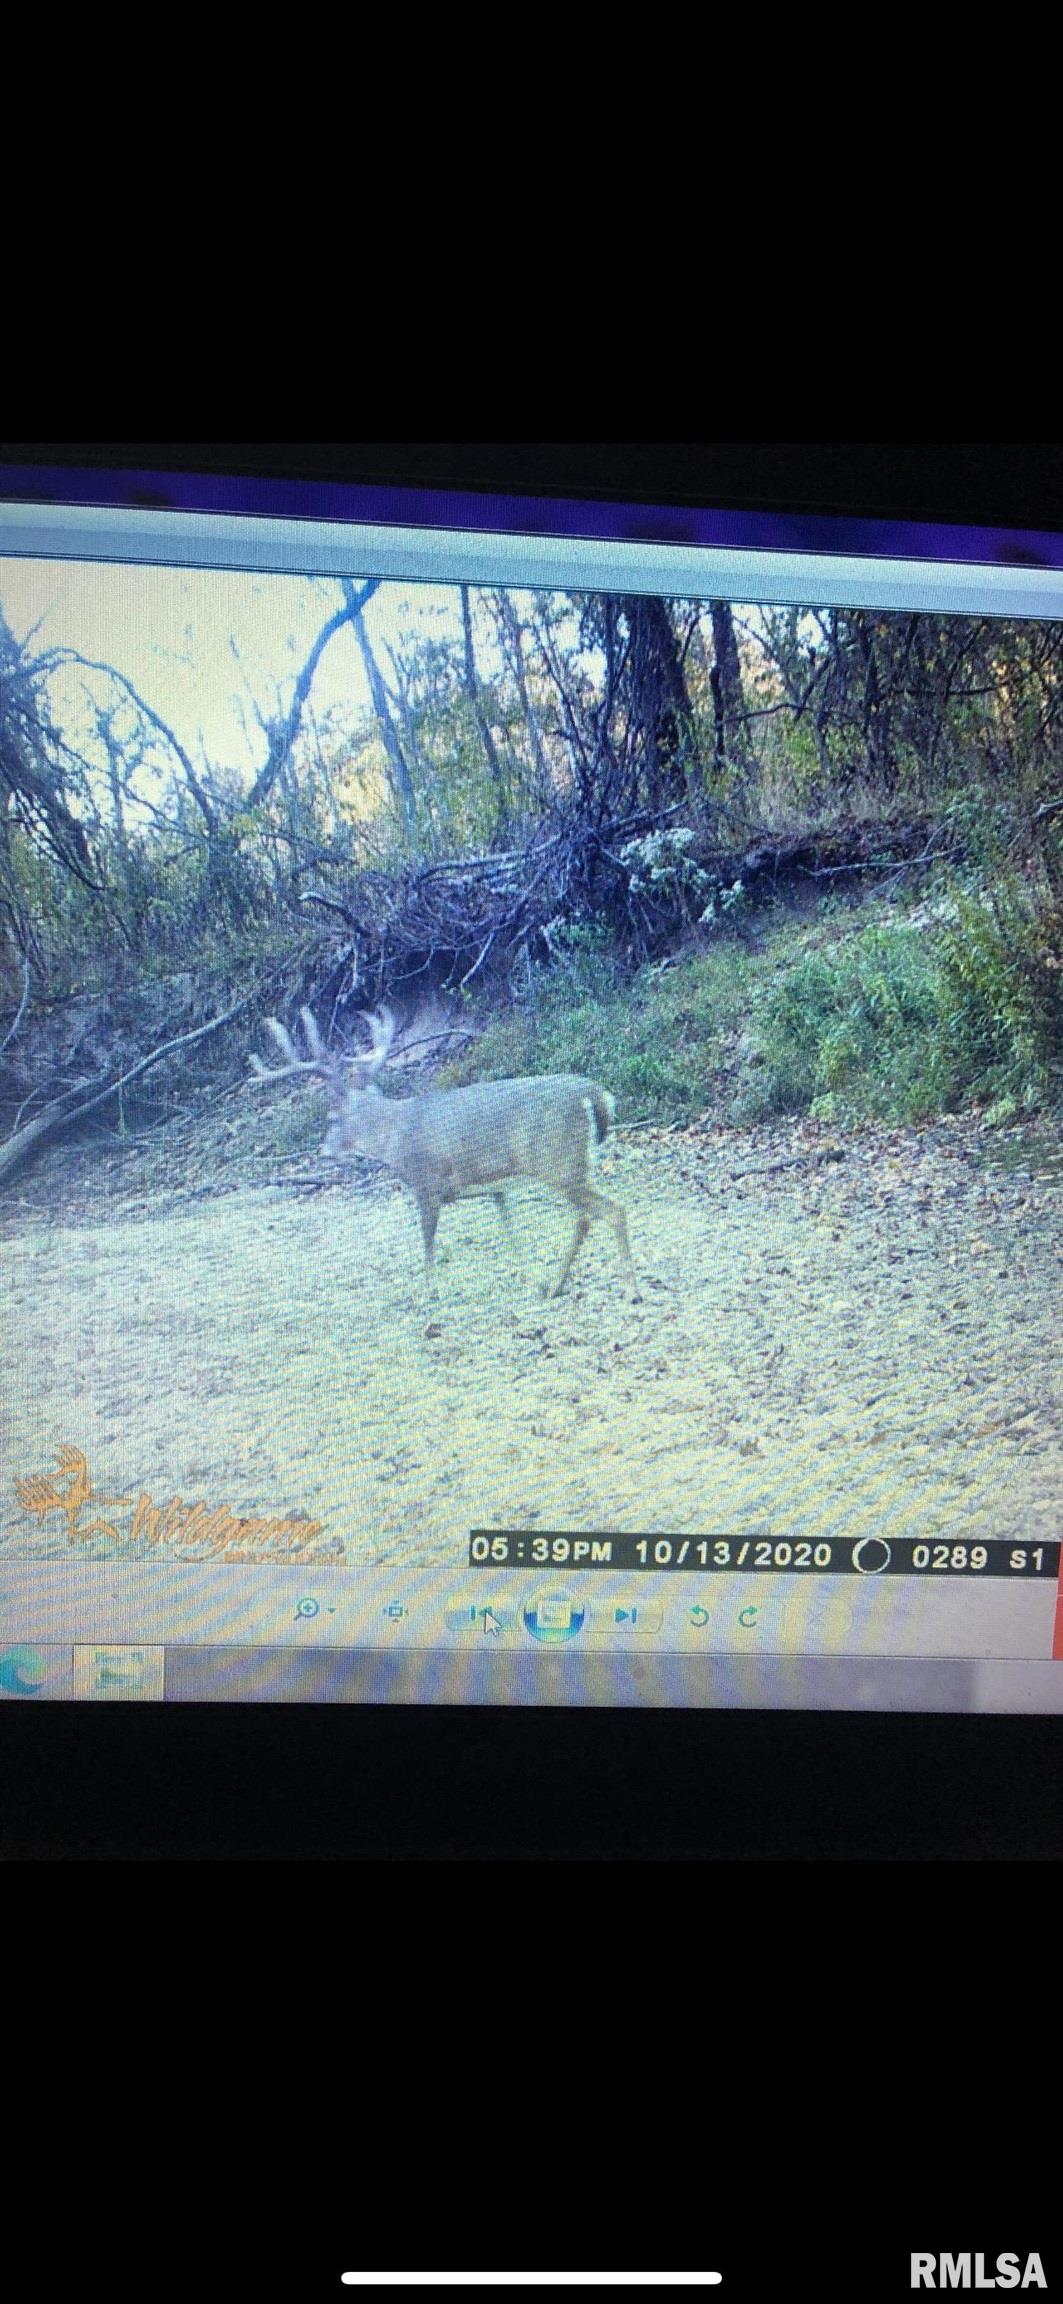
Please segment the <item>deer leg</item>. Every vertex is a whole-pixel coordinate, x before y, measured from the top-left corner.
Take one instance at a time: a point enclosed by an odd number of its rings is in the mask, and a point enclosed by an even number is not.
[[[580,1206],[575,1194],[571,1193],[567,1195],[578,1210],[576,1225],[570,1246],[561,1268],[558,1278],[552,1289],[547,1288],[544,1293],[555,1298],[560,1296],[579,1250],[589,1231],[591,1218]]]
[[[631,1251],[625,1211],[619,1203],[608,1200],[604,1195],[598,1195],[604,1219],[609,1223],[614,1231],[620,1251],[626,1266],[634,1298],[639,1301],[638,1283]]]
[[[504,1192],[500,1191],[491,1194],[499,1214],[500,1221],[509,1245],[518,1264],[523,1270],[523,1259],[513,1224],[508,1200]]]
[[[571,1188],[567,1196],[575,1207],[582,1212],[585,1229],[575,1240],[559,1286],[562,1285],[590,1222],[600,1220],[607,1222],[613,1231],[628,1272],[634,1296],[638,1301],[637,1279],[631,1253],[625,1212],[621,1205],[586,1184]]]
[[[434,1251],[436,1230],[440,1211],[440,1202],[432,1200],[417,1199],[423,1237],[426,1285],[430,1299],[434,1291]]]

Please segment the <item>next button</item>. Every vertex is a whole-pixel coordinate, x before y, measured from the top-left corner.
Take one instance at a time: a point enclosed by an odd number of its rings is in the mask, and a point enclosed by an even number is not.
[[[613,1629],[621,1633],[650,1635],[660,1633],[663,1622],[663,1606],[637,1598],[626,1604],[616,1604],[610,1612],[609,1620]]]

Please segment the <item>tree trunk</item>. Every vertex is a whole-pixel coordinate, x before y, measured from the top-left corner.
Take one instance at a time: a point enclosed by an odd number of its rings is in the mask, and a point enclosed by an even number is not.
[[[623,605],[631,637],[629,676],[632,719],[637,730],[650,803],[655,805],[684,798],[693,757],[692,714],[677,641],[666,601],[655,597],[626,598]]]
[[[550,788],[550,776],[537,716],[528,689],[523,647],[523,629],[511,596],[503,589],[497,596],[500,603],[502,619],[509,639],[513,669],[525,725],[527,729],[534,760],[540,798],[544,803]]]
[[[858,610],[853,618],[864,673],[862,711],[862,723],[868,771],[876,790],[889,793],[893,784],[893,756],[890,702],[882,687],[872,621],[869,614]]]
[[[749,764],[749,743],[739,655],[731,605],[725,601],[713,601],[710,606],[714,662],[710,678],[714,716],[714,766],[718,775],[728,768],[747,768]]]
[[[417,809],[416,795],[409,767],[391,711],[386,687],[365,628],[361,609],[352,614],[352,625],[367,674],[374,710],[392,769],[396,794],[406,826],[412,829],[416,823]]]
[[[461,584],[461,590],[464,645],[465,686],[480,735],[494,788],[496,805],[496,828],[502,832],[508,819],[508,808],[505,779],[489,721],[477,672],[475,660],[469,584]]]
[[[287,771],[318,663],[333,636],[350,621],[359,637],[363,637],[361,621],[364,608],[378,587],[379,580],[369,580],[358,593],[350,580],[343,580],[344,605],[321,627],[297,678],[290,707],[286,715],[270,726],[266,763],[255,780],[245,804],[246,812],[252,812],[268,798],[276,781]]]

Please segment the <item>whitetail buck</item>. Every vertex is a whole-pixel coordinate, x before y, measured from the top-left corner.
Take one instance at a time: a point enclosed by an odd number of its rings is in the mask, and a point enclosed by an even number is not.
[[[590,1186],[590,1164],[614,1117],[614,1101],[597,1083],[575,1075],[554,1075],[479,1084],[407,1099],[388,1099],[374,1083],[394,1041],[395,1021],[386,1013],[368,1018],[372,1049],[361,1058],[343,1060],[326,1051],[310,1010],[301,1010],[307,1053],[301,1057],[291,1036],[275,1018],[266,1023],[285,1060],[283,1066],[269,1069],[255,1056],[250,1061],[259,1079],[311,1075],[326,1085],[335,1113],[324,1147],[325,1156],[341,1160],[359,1154],[385,1165],[409,1187],[418,1205],[424,1241],[426,1275],[431,1288],[435,1237],[440,1208],[465,1196],[492,1197],[507,1232],[511,1223],[503,1184],[520,1178],[543,1184],[563,1196],[576,1212],[575,1230],[552,1293],[559,1296],[593,1221],[602,1219],[612,1227],[634,1288],[635,1276],[623,1207]]]

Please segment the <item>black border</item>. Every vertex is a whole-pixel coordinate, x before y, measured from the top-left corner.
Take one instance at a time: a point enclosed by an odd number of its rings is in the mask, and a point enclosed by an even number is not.
[[[2,1847],[6,1856],[219,1860],[344,1858],[462,1860],[713,1859],[1057,1859],[1063,1842],[1063,1721],[1056,1717],[811,1713],[305,1706],[9,1704],[0,1707],[0,1768],[4,1785]]]
[[[769,1713],[407,1710],[399,1708],[6,1706],[0,1706],[0,1780],[4,1784],[1,1853],[9,1857],[496,1859],[1057,1858],[1063,1847],[1063,1718]],[[0,444],[0,462],[222,471],[709,504],[1063,529],[1063,448],[1056,444],[640,443]]]
[[[978,524],[1063,530],[1063,445],[1057,443],[658,442],[254,443],[0,443],[0,463],[203,472],[386,485],[700,505],[725,510],[757,509]]]

